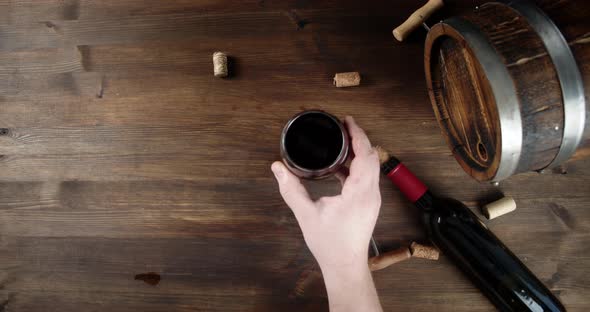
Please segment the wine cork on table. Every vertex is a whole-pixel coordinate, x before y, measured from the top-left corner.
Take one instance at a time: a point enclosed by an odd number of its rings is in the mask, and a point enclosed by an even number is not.
[[[343,87],[347,87],[356,86],[360,85],[360,79],[361,81],[360,74],[357,72],[348,72],[344,73],[339,73],[335,74],[334,81],[334,85],[339,88]]]
[[[384,253],[383,253],[378,256],[373,257],[369,259],[369,267],[371,271],[375,271],[383,269],[392,265],[399,262],[409,259],[411,256],[410,250],[406,246],[398,249]]]
[[[485,217],[490,220],[514,211],[516,208],[516,204],[514,200],[510,195],[501,199],[488,204],[483,207],[482,211]]]
[[[412,257],[422,258],[432,260],[438,260],[439,258],[439,250],[432,246],[421,245],[413,241],[410,247]]]
[[[214,52],[213,55],[214,72],[214,76],[217,77],[223,78],[228,76],[228,59],[226,54],[222,52]]]
[[[414,30],[427,20],[435,11],[439,9],[444,5],[443,0],[429,0],[426,4],[417,10],[403,23],[399,26],[393,30],[393,34],[396,39],[401,42]]]

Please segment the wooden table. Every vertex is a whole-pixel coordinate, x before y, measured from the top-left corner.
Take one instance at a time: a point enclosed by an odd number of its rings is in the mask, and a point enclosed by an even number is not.
[[[498,188],[476,182],[467,176],[451,156],[432,113],[423,77],[422,48],[425,31],[420,29],[402,45],[394,41],[390,31],[419,5],[412,1],[278,1],[180,0],[176,1],[0,0],[0,263],[0,311],[326,311],[327,301],[321,277],[293,216],[280,197],[269,167],[278,157],[278,139],[283,124],[290,116],[304,109],[319,108],[340,116],[353,114],[375,143],[391,149],[435,191],[461,199],[478,213],[477,206],[505,193],[516,197],[518,211],[487,224],[561,299],[570,312],[587,310],[590,304],[590,221],[590,160],[571,163],[566,173],[522,174],[503,182]],[[373,274],[385,311],[493,311],[492,305],[444,256],[440,261],[413,259]],[[416,210],[384,179],[381,185],[383,204],[374,236],[384,250],[425,238]],[[216,50],[227,51],[234,61],[231,79],[213,78],[211,56]],[[334,72],[361,71],[363,78],[361,87],[340,90],[331,86]],[[339,192],[336,180],[310,183],[314,196]],[[474,5],[473,1],[452,1],[433,21]]]

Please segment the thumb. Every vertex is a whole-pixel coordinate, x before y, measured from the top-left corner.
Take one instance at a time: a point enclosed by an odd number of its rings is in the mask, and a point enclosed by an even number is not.
[[[281,195],[286,203],[292,210],[298,220],[302,217],[304,217],[313,211],[314,204],[305,188],[301,183],[298,177],[293,174],[285,167],[283,163],[277,161],[272,164],[271,169],[273,172],[278,183]]]

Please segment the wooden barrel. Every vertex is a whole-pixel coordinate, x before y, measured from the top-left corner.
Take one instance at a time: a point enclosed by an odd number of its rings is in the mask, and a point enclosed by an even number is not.
[[[466,172],[479,181],[499,181],[517,173],[555,167],[569,159],[587,156],[590,150],[590,126],[586,126],[588,117],[590,88],[590,0],[568,1],[541,0],[536,2],[487,3],[462,16],[450,18],[433,26],[427,37],[425,47],[425,73],[432,105],[442,131],[455,157]]]

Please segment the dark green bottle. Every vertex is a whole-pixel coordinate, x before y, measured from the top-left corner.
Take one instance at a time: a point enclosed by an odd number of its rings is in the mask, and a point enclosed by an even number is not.
[[[460,268],[489,299],[500,311],[566,311],[560,302],[543,284],[464,204],[456,200],[436,197],[429,192],[426,186],[395,158],[392,157],[380,167],[382,171],[402,192],[406,197],[422,210],[424,223],[431,241],[436,246]]]

